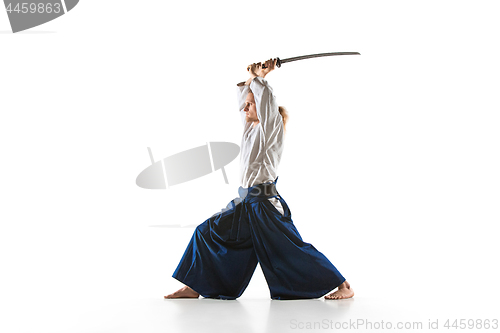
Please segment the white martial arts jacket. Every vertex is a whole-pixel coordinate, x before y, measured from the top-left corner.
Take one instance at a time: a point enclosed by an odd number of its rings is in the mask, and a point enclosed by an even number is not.
[[[244,84],[245,82],[238,83],[237,88],[239,109],[244,128],[241,144],[240,159],[240,172],[241,186],[247,188],[259,184],[273,182],[277,176],[277,172],[284,146],[284,129],[282,117],[278,110],[278,105],[272,89],[265,78],[259,77],[255,77],[251,82],[249,86]],[[253,92],[256,104],[257,116],[259,120],[259,124],[254,127],[252,122],[247,122],[245,111],[244,112],[246,98],[249,92],[249,88]],[[283,209],[281,203],[277,198],[268,199],[277,209],[283,215]]]

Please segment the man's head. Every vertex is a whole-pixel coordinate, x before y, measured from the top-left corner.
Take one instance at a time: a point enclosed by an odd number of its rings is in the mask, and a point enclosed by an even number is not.
[[[249,122],[253,122],[258,125],[259,121],[257,114],[255,101],[253,92],[249,92],[245,101],[245,106],[244,110],[246,114],[246,121]]]

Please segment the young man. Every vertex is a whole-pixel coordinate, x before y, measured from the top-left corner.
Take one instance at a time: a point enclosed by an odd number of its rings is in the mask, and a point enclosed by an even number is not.
[[[277,59],[265,61],[265,69],[261,63],[249,65],[250,78],[246,81],[238,84],[239,107],[244,127],[240,157],[241,168],[240,172],[241,182],[238,198],[233,199],[221,213],[215,214],[197,227],[173,277],[187,285],[164,298],[196,298],[200,296],[211,298],[228,299],[235,299],[241,296],[248,284],[257,264],[260,264],[269,287],[272,299],[294,299],[319,298],[337,287],[338,290],[327,295],[324,299],[339,299],[352,297],[354,293],[349,284],[328,259],[310,244],[304,242],[292,221],[290,209],[285,201],[276,190],[277,171],[283,149],[284,135],[284,126],[287,118],[285,110],[278,106],[272,89],[264,77],[275,68]]]

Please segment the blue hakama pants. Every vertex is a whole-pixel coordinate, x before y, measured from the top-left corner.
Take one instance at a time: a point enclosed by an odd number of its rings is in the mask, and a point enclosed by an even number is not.
[[[234,199],[219,213],[215,214],[204,222],[197,226],[181,260],[172,276],[206,298],[235,299],[241,296],[250,281],[257,264],[259,262],[269,288],[271,298],[281,300],[319,298],[342,284],[346,280],[330,261],[312,245],[303,241],[292,221],[290,209],[285,201],[276,190],[277,177],[274,182],[256,185],[248,188],[239,188],[239,197]],[[283,216],[268,199],[274,197],[278,198],[284,210]]]

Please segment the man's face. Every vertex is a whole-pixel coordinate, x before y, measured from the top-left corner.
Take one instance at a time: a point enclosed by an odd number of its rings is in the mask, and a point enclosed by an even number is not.
[[[253,93],[249,93],[247,96],[245,103],[245,107],[244,110],[246,114],[246,121],[249,122],[254,122],[258,123],[259,121],[257,115],[255,101]]]

